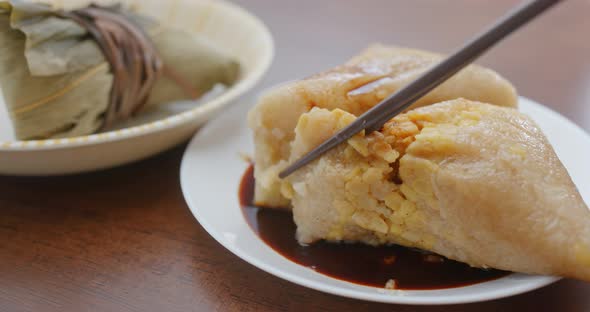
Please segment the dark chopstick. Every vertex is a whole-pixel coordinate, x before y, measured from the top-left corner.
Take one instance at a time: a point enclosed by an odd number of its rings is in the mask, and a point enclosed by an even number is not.
[[[352,123],[343,129],[295,162],[279,174],[279,178],[285,178],[297,170],[358,133],[364,130],[368,133],[378,130],[389,120],[406,109],[417,100],[464,68],[495,44],[561,0],[536,0],[527,3],[509,13],[490,28],[467,43],[463,47],[408,85],[390,96],[386,99],[363,114]]]

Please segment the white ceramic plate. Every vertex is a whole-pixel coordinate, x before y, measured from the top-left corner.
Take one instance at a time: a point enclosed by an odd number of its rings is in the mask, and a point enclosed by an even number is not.
[[[555,277],[514,274],[495,280],[469,286],[439,290],[411,291],[393,291],[377,288],[357,285],[326,276],[288,260],[261,241],[246,222],[238,202],[238,188],[241,177],[248,165],[240,155],[253,152],[251,134],[246,125],[245,116],[248,106],[237,106],[203,128],[192,141],[185,152],[181,168],[181,183],[184,196],[193,214],[204,228],[220,243],[239,257],[259,268],[276,276],[307,287],[337,295],[366,300],[390,303],[415,304],[444,304],[473,302],[494,299],[518,294],[542,287],[559,279]],[[558,155],[569,171],[586,202],[590,202],[590,175],[587,175],[586,163],[590,156],[590,136],[570,121],[556,113],[528,99],[520,98],[520,109],[535,119],[541,127],[553,145]]]
[[[110,167],[141,159],[165,150],[189,138],[206,121],[221,109],[253,87],[267,70],[273,57],[273,43],[270,33],[261,21],[241,8],[227,2],[215,0],[122,0],[141,13],[153,16],[164,24],[196,32],[200,34],[237,59],[241,65],[241,78],[237,83],[220,94],[206,98],[187,110],[185,106],[164,107],[154,114],[127,123],[124,128],[94,135],[55,140],[20,141],[14,140],[10,122],[0,95],[0,174],[27,175],[45,175],[74,173]],[[66,7],[79,6],[82,2],[91,0],[60,0],[61,5]],[[115,2],[108,0],[98,1],[104,3]],[[56,0],[43,0],[42,2],[56,2]]]

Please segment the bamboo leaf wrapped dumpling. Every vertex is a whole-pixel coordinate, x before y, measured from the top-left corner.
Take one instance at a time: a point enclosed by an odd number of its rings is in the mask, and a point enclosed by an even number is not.
[[[0,1],[0,85],[18,139],[39,139],[67,137],[90,134],[104,127],[107,120],[124,118],[139,110],[178,100],[193,99],[207,92],[216,84],[232,85],[239,77],[239,64],[199,35],[176,29],[168,28],[144,17],[136,15],[119,7],[95,8],[99,14],[104,14],[137,32],[140,39],[145,32],[143,45],[152,46],[156,57],[153,63],[161,62],[162,66],[157,74],[142,71],[126,72],[127,84],[121,84],[120,73],[113,69],[113,64],[105,53],[105,46],[100,44],[90,30],[71,18],[72,12],[59,12],[44,5],[21,1]],[[131,107],[115,118],[108,118],[113,106],[113,92],[118,86],[124,97],[122,101],[133,102]],[[125,91],[134,87],[141,96],[136,100],[126,97]],[[133,84],[134,80],[154,80],[149,84]],[[142,53],[123,51],[130,55],[134,53],[145,58]],[[111,47],[110,51],[117,51],[116,47]],[[109,20],[102,19],[103,24]]]

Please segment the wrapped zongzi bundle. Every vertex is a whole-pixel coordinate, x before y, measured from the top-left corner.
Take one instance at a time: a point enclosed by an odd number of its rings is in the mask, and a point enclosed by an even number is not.
[[[71,11],[59,11],[45,5],[16,0],[0,1],[0,86],[18,138],[23,140],[68,137],[91,134],[115,122],[129,117],[149,107],[179,100],[196,99],[218,84],[230,85],[237,80],[239,73],[239,64],[203,38],[196,34],[160,25],[154,21],[126,10],[122,6],[102,7],[90,6]]]

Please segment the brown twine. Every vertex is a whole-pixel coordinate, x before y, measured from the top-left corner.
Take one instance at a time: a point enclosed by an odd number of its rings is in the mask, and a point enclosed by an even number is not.
[[[151,90],[160,76],[164,74],[176,82],[190,98],[194,99],[200,96],[189,83],[170,69],[165,67],[157,50],[151,41],[141,28],[128,20],[124,15],[109,9],[95,6],[90,7],[60,14],[63,16],[73,20],[86,29],[97,43],[110,66],[113,77],[113,83],[110,94],[109,104],[104,119],[103,128],[111,125],[114,121],[129,118],[141,110],[147,101]]]

